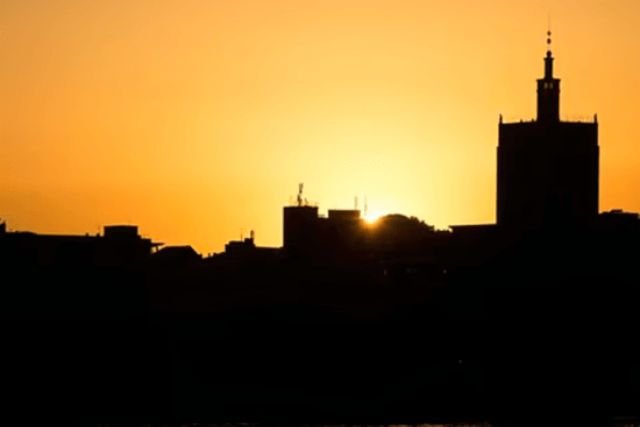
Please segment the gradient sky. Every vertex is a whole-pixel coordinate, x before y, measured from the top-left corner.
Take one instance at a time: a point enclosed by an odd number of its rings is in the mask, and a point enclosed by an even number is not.
[[[498,114],[510,121],[535,117],[535,79],[542,75],[547,21],[551,13],[556,73],[561,79],[561,116],[566,119],[591,119],[596,112],[600,122],[601,172],[600,209],[640,210],[640,1],[537,1],[317,0],[222,1],[170,0],[55,1],[3,0],[0,4],[0,215],[11,229],[53,233],[95,233],[103,224],[138,223],[143,234],[170,244],[191,244],[201,252],[221,251],[225,242],[255,229],[260,245],[281,245],[281,208],[295,196],[299,182],[304,182],[307,198],[325,208],[352,208],[355,196],[368,197],[369,211],[411,214],[439,227],[455,224],[494,222]]]

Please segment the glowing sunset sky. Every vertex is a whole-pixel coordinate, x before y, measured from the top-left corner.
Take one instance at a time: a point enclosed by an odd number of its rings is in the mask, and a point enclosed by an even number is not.
[[[496,151],[499,113],[509,120],[529,119],[535,116],[535,79],[542,75],[547,17],[551,12],[556,74],[562,79],[561,112],[563,119],[591,119],[596,112],[600,122],[601,209],[640,210],[640,1],[525,1],[329,0],[197,1],[193,0],[51,1],[3,0],[0,6],[0,213],[11,229],[53,233],[95,233],[103,224],[138,223],[143,234],[170,244],[191,244],[201,252],[220,251],[225,242],[255,228],[260,245],[281,245],[281,211],[304,181],[307,197],[325,208],[352,208],[355,196],[368,197],[370,211],[411,214],[438,226],[495,221]]]

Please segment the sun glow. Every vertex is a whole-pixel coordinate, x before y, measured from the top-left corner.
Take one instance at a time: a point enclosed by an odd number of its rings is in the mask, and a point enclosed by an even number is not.
[[[375,224],[378,220],[378,219],[384,215],[384,214],[385,213],[373,211],[375,212],[369,212],[365,215],[363,217],[364,221],[368,224],[371,225]]]

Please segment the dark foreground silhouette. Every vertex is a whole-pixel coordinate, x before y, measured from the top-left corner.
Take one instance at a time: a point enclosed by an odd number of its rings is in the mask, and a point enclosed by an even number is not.
[[[6,413],[90,421],[145,420],[207,421],[394,422],[525,419],[565,416],[593,420],[611,420],[614,416],[638,414],[640,398],[640,359],[635,349],[639,323],[638,241],[640,228],[637,216],[616,213],[601,216],[600,224],[591,228],[538,230],[514,239],[494,226],[442,234],[400,216],[382,219],[378,229],[366,229],[371,237],[366,250],[356,251],[343,246],[324,256],[251,248],[202,259],[180,250],[115,259],[102,245],[112,245],[106,235],[80,249],[65,241],[56,250],[61,256],[46,262],[32,252],[46,236],[6,233],[1,237],[3,380]],[[422,236],[411,245],[402,238],[402,228],[419,228],[408,236]],[[126,244],[119,241],[115,253],[123,255]],[[71,262],[66,255],[79,256],[85,260]],[[376,231],[385,239],[376,242]]]
[[[136,226],[110,226],[99,236],[57,236],[10,232],[0,223],[1,385],[3,392],[2,417],[85,423],[259,422],[264,423],[394,423],[488,421],[498,424],[609,424],[622,417],[640,416],[640,356],[636,349],[640,328],[640,221],[637,214],[614,211],[598,214],[598,160],[597,123],[567,123],[559,120],[559,80],[554,77],[551,52],[545,57],[545,77],[538,81],[538,120],[530,122],[499,124],[497,225],[452,226],[450,231],[438,231],[416,219],[392,214],[366,226],[358,210],[331,210],[325,218],[299,194],[297,205],[284,208],[283,248],[257,248],[252,237],[227,244],[224,253],[204,259],[189,247],[163,247],[139,236]]]

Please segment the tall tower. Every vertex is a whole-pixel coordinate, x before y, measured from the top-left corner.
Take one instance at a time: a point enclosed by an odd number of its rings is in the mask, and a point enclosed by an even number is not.
[[[559,110],[560,79],[554,78],[553,73],[553,63],[554,59],[551,50],[551,32],[547,31],[547,51],[544,60],[544,77],[537,80],[537,121],[551,123],[560,121]]]
[[[575,122],[561,121],[559,111],[560,80],[553,76],[553,56],[551,50],[551,33],[547,32],[547,51],[544,61],[544,77],[537,80],[537,120],[527,122],[499,123],[497,190],[497,221],[500,226],[511,228],[533,229],[554,226],[583,225],[592,221],[598,215],[598,179],[599,169],[598,124],[594,117],[594,122]]]

